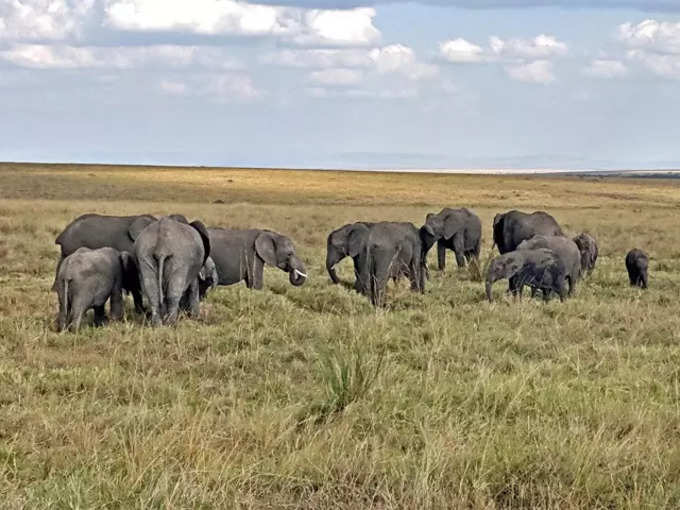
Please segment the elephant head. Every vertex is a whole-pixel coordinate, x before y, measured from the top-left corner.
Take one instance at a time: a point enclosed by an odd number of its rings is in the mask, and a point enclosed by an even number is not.
[[[300,286],[304,284],[307,278],[306,270],[304,264],[297,256],[292,241],[287,237],[264,229],[257,237],[255,241],[255,251],[258,257],[267,264],[277,267],[282,270],[289,273],[289,280],[292,285],[296,286]]]
[[[340,282],[334,267],[342,260],[348,256],[353,258],[359,255],[364,246],[365,239],[371,224],[360,222],[345,225],[329,234],[327,242],[327,247],[326,268],[331,279],[335,285]]]
[[[198,275],[199,285],[199,298],[203,299],[209,291],[213,290],[217,286],[219,279],[216,266],[212,258],[208,257],[205,261]]]
[[[494,245],[498,246],[500,252],[502,253],[505,251],[504,246],[503,235],[505,214],[496,214],[493,221],[493,237]]]
[[[522,256],[512,252],[505,255],[502,255],[493,259],[488,267],[485,285],[486,293],[489,302],[493,302],[492,287],[495,282],[501,279],[510,278],[518,272],[522,264],[521,257]]]

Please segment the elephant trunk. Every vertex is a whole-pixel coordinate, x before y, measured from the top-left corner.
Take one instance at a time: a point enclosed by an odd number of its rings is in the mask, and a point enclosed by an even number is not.
[[[335,265],[342,259],[335,249],[329,246],[327,253],[326,262],[326,268],[331,280],[333,284],[337,284],[340,282],[339,278],[335,269]]]
[[[307,276],[306,270],[304,264],[297,257],[293,257],[291,260],[289,272],[289,280],[292,285],[297,287],[302,285],[306,282]]]
[[[489,302],[493,302],[493,298],[492,289],[493,281],[489,279],[487,279],[485,286],[487,298]]]

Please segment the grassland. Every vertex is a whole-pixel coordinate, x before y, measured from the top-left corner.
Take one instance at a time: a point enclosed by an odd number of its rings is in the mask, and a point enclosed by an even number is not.
[[[677,508],[680,504],[680,322],[678,314],[680,189],[677,181],[570,179],[535,177],[389,174],[6,164],[0,172],[0,507],[18,508]],[[180,212],[211,225],[267,227],[292,236],[311,276],[304,288],[292,288],[283,273],[268,269],[262,293],[239,286],[218,289],[205,301],[200,321],[183,320],[176,328],[146,329],[128,308],[127,321],[102,329],[86,328],[77,335],[54,333],[56,296],[49,292],[57,256],[54,237],[73,217],[86,212],[116,214]],[[599,239],[601,254],[596,271],[565,304],[534,301],[485,303],[481,284],[450,264],[444,275],[433,269],[425,296],[410,294],[405,281],[389,290],[389,309],[375,311],[362,296],[329,283],[323,265],[326,234],[351,219],[421,221],[426,213],[444,206],[469,206],[478,212],[485,226],[484,259],[491,253],[490,226],[494,213],[512,208],[550,210],[569,232],[589,231]],[[652,254],[649,292],[628,288],[622,257],[636,245]],[[352,272],[349,260],[340,270],[347,281]]]

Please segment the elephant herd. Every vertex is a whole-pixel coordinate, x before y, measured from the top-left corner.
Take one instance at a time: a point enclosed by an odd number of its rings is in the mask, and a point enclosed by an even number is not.
[[[182,214],[158,218],[148,215],[118,217],[88,214],[75,218],[55,240],[62,250],[53,287],[59,299],[58,330],[77,330],[86,311],[93,307],[95,326],[106,323],[105,302],[110,301],[110,316],[115,321],[123,317],[123,291],[133,295],[136,314],[146,313],[153,326],[175,324],[181,311],[198,317],[200,302],[210,289],[243,281],[249,289],[262,289],[264,265],[270,265],[288,273],[291,285],[302,286],[307,279],[306,270],[290,238],[269,230],[208,228],[200,221],[189,222]],[[422,228],[406,222],[358,222],[345,225],[331,232],[327,239],[326,268],[333,284],[341,283],[334,267],[344,258],[351,257],[354,264],[354,289],[369,298],[374,306],[383,306],[387,281],[407,277],[412,291],[423,293],[428,279],[427,254],[436,241],[439,270],[445,270],[446,250],[453,250],[459,268],[471,262],[479,263],[483,227],[478,216],[468,209],[444,208],[441,212],[428,214]],[[500,253],[488,265],[485,281],[486,296],[493,301],[492,286],[497,280],[508,279],[510,293],[521,296],[523,287],[529,286],[534,294],[541,290],[545,301],[554,293],[563,300],[572,293],[582,275],[593,271],[598,255],[596,240],[585,232],[570,240],[552,215],[540,211],[529,214],[513,210],[496,216],[493,222],[493,240]],[[636,248],[625,257],[630,284],[646,289],[648,282],[648,256]]]

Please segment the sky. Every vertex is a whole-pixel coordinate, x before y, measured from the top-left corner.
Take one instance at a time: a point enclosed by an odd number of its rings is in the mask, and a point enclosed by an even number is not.
[[[424,0],[407,2],[371,0],[262,0],[258,3],[232,0],[0,0],[0,161],[24,161],[365,169],[515,168],[596,169],[680,168],[680,0]]]

